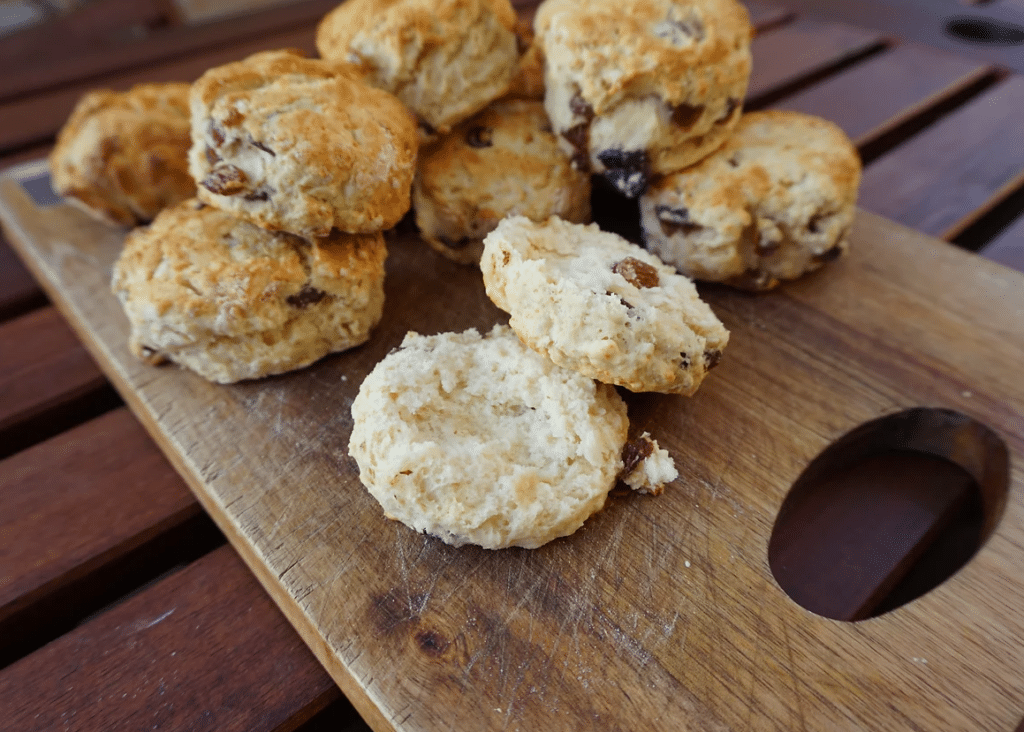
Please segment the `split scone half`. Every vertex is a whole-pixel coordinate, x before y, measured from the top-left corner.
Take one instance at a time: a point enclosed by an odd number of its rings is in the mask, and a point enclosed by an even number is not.
[[[408,333],[400,347],[382,360],[364,380],[352,405],[353,427],[348,450],[357,463],[361,480],[389,517],[455,546],[468,543],[491,549],[515,546],[531,549],[576,531],[589,516],[602,508],[623,467],[622,454],[628,436],[627,408],[615,389],[558,366],[525,346],[507,326],[496,326],[484,336],[474,330],[430,336]]]
[[[594,225],[573,224],[554,217],[541,224],[522,217],[508,217],[485,239],[481,268],[488,298],[511,315],[509,325],[526,344],[559,365],[606,383],[615,384],[637,392],[647,391],[693,395],[709,370],[717,364],[728,341],[729,333],[691,282],[648,251]]]

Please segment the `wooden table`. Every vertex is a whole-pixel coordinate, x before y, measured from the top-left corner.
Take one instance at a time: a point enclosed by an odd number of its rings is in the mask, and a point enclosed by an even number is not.
[[[7,729],[147,729],[288,730],[417,728],[393,700],[379,707],[359,689],[353,697],[365,722],[318,660],[325,652],[309,634],[302,639],[224,536],[11,248],[0,244],[0,714]],[[1024,271],[1024,86],[1024,77],[969,53],[954,53],[801,12],[749,3],[758,32],[747,108],[797,108],[835,120],[855,140],[866,163],[860,206],[867,212],[858,225],[863,232],[879,232],[893,221],[930,238],[930,246],[972,249],[984,257]],[[315,21],[334,4],[314,0],[202,27],[165,27],[142,41],[82,53],[75,63],[49,64],[0,80],[0,168],[42,157],[78,95],[95,86],[122,88],[142,80],[190,80],[207,68],[264,48],[295,46],[311,51]],[[891,558],[886,571],[859,578],[860,599],[830,611],[852,617],[884,608],[896,572],[924,575],[948,559],[949,552],[927,552],[928,544],[956,534],[958,512],[949,506],[935,511],[916,545]],[[394,599],[382,594],[377,603],[384,624],[402,625]],[[419,652],[444,652],[443,635],[418,637]],[[909,231],[897,228],[909,248],[923,246]],[[1024,697],[1020,706],[1007,731],[1024,715]],[[972,258],[949,259],[967,268]]]

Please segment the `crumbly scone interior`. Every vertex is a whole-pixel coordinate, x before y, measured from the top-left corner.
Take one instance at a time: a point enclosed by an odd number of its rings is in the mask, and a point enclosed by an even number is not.
[[[349,447],[360,468],[360,477],[390,516],[455,545],[470,542],[489,548],[508,546],[535,547],[576,530],[590,514],[601,508],[620,468],[628,423],[624,404],[613,389],[560,368],[525,347],[505,326],[497,326],[484,337],[474,330],[433,336],[407,335],[401,347],[377,365],[363,383],[353,405],[354,426]]]
[[[525,343],[562,365],[607,383],[613,383],[635,391],[656,391],[693,394],[710,368],[717,364],[729,334],[690,281],[653,255],[614,234],[600,231],[596,225],[575,225],[553,217],[541,225],[520,217],[509,217],[485,239],[485,250],[481,265],[487,294],[496,305],[510,313],[510,325]]]

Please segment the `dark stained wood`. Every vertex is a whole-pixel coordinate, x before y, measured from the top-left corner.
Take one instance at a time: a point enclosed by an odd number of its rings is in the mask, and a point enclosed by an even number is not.
[[[292,28],[309,26],[338,4],[338,0],[305,0],[263,10],[242,16],[225,19],[196,26],[171,26],[154,30],[144,39],[101,48],[89,48],[78,54],[48,54],[15,73],[5,74],[0,80],[0,99],[28,92],[36,94],[45,89],[100,75],[144,66],[201,53],[217,47],[228,46],[244,39],[265,36]]]
[[[862,181],[860,205],[864,208],[936,237],[951,239],[1024,183],[1024,119],[1019,112],[1024,106],[1024,76],[1012,76],[971,100],[961,108],[875,161],[866,168]]]
[[[314,36],[315,24],[311,23],[306,27],[270,34],[216,49],[207,53],[136,70],[126,70],[104,76],[102,81],[90,80],[25,98],[19,98],[0,104],[0,118],[5,121],[0,127],[0,150],[49,140],[61,128],[80,97],[87,91],[98,87],[124,90],[137,83],[156,81],[193,81],[211,67],[238,60],[258,51],[279,48],[299,48],[311,55],[315,52]]]
[[[994,239],[978,252],[983,256],[1024,273],[1024,215],[1003,231]]]
[[[44,64],[55,56],[72,56],[93,47],[123,43],[131,31],[161,25],[169,20],[168,12],[170,5],[160,0],[101,0],[83,4],[69,12],[58,14],[32,27],[0,38],[0,64],[5,70],[5,75],[17,74],[43,59]]]
[[[2,229],[0,229],[0,322],[24,313],[32,309],[45,305],[46,298],[38,284],[5,239]],[[49,146],[41,146],[22,150],[17,153],[0,157],[0,170],[23,161],[42,158],[49,152]]]
[[[798,497],[793,495],[777,521],[769,551],[773,574],[790,597],[809,610],[829,618],[848,620],[868,618],[927,548],[939,531],[965,510],[975,484],[967,473],[945,460],[920,453],[882,452],[812,485],[805,486]]]
[[[958,38],[947,32],[947,23],[953,18],[965,16],[1024,26],[1024,13],[1019,2],[973,2],[969,4],[963,0],[788,0],[784,4],[801,14],[876,29],[891,36],[909,39],[929,46],[1024,72],[1024,44],[980,43]]]
[[[59,593],[64,604],[85,602],[82,581],[100,584],[98,576],[110,565],[124,565],[127,556],[202,513],[192,494],[128,410],[120,408],[0,462],[0,563],[0,649],[24,632],[14,620],[27,612],[38,622],[38,604]],[[72,585],[80,587],[76,593],[67,592]]]
[[[992,66],[911,43],[902,43],[776,103],[773,108],[792,110],[823,117],[837,123],[858,146],[863,146],[993,73]]]
[[[746,99],[748,104],[756,105],[769,95],[797,84],[802,80],[877,48],[883,43],[883,37],[876,32],[839,24],[799,18],[793,22],[758,35],[752,42],[753,67]]]
[[[106,380],[89,355],[55,308],[46,307],[0,324],[0,436],[22,423],[55,409],[105,385]]]
[[[29,656],[0,671],[0,706],[4,711],[4,728],[28,732],[35,730],[72,729],[81,730],[148,729],[231,732],[270,732],[297,727],[340,696],[337,688],[232,550],[225,546],[147,588]]]
[[[750,16],[751,23],[754,27],[756,32],[764,32],[767,28],[780,24],[793,17],[793,12],[784,7],[756,0],[742,0],[742,4],[746,7]]]
[[[45,297],[38,285],[0,233],[0,322],[45,304]]]

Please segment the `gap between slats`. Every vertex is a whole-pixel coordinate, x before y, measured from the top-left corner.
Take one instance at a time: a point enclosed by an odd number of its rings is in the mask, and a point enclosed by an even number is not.
[[[7,540],[0,550],[0,667],[39,647],[172,568],[192,561],[226,542],[179,477],[129,411],[123,407],[0,461],[0,530]]]
[[[298,728],[342,697],[339,690],[231,548],[224,546],[164,578],[27,657],[0,671],[0,697],[6,724],[23,731],[56,729],[70,722],[78,729],[215,729],[225,732],[273,732]]]

